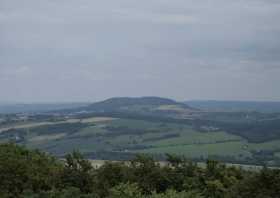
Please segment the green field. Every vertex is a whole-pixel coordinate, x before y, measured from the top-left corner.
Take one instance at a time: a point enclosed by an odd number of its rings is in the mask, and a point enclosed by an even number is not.
[[[214,156],[237,161],[245,161],[249,159],[253,159],[264,153],[268,154],[274,158],[269,160],[273,165],[280,157],[279,151],[280,149],[280,140],[268,141],[261,143],[251,143],[239,136],[228,133],[224,131],[201,132],[194,129],[191,125],[168,122],[139,120],[107,117],[90,117],[92,118],[74,119],[70,119],[57,122],[21,123],[8,128],[2,129],[0,136],[0,142],[5,142],[15,140],[20,144],[25,145],[31,148],[38,148],[59,156],[61,156],[74,150],[79,150],[84,153],[103,152],[110,152],[113,158],[115,152],[120,153],[125,155],[138,153],[161,154],[170,153],[172,154],[183,155],[189,158],[203,159]]]

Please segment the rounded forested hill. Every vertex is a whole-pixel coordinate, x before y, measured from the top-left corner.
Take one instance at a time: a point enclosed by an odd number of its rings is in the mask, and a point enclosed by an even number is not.
[[[129,97],[119,97],[115,98],[111,98],[104,101],[98,102],[90,105],[84,108],[84,110],[93,111],[114,111],[119,110],[123,108],[128,108],[134,106],[153,106],[172,105],[176,105],[186,109],[191,109],[189,106],[183,103],[180,103],[170,99],[157,97],[141,97],[137,98]]]

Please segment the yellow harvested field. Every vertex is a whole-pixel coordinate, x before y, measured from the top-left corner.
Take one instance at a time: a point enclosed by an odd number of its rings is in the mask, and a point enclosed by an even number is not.
[[[157,110],[172,111],[184,112],[187,110],[177,105],[162,105],[158,107]]]
[[[65,136],[67,134],[63,133],[57,133],[59,134],[49,135],[45,135],[37,136],[33,138],[32,138],[28,141],[35,142],[39,141],[54,140],[59,139]]]
[[[86,123],[97,122],[101,122],[110,121],[118,119],[119,118],[105,117],[93,117],[91,118],[87,118],[82,120],[82,123]]]
[[[21,124],[13,126],[2,128],[0,128],[0,133],[11,129],[18,129],[29,128],[41,126],[54,124],[55,123],[59,123],[57,122],[39,122],[37,123],[33,123]]]

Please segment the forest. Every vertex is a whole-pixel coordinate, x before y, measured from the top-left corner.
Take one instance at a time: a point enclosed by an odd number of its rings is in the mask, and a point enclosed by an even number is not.
[[[64,198],[68,197],[87,198],[200,198],[277,198],[280,194],[280,170],[264,167],[260,170],[250,171],[239,167],[226,165],[213,160],[206,160],[205,166],[201,166],[183,157],[167,154],[167,161],[164,165],[156,161],[148,155],[138,155],[133,159],[129,161],[117,162],[108,162],[98,167],[93,165],[90,160],[85,159],[77,150],[67,155],[62,160],[38,150],[31,150],[21,146],[11,143],[0,145],[0,198]]]

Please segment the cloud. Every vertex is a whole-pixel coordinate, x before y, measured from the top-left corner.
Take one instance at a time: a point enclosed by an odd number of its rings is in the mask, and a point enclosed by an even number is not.
[[[114,14],[121,19],[136,22],[142,22],[160,24],[167,24],[173,25],[171,24],[178,25],[184,25],[196,23],[196,19],[193,16],[184,14],[176,13],[159,13],[147,12],[143,11],[141,12],[137,10],[125,9],[117,9],[119,10],[114,10]]]
[[[166,96],[183,100],[191,98],[211,99],[269,99],[280,100],[278,89],[280,70],[280,27],[278,18],[280,17],[280,1],[250,0],[225,1],[221,0],[121,0],[117,1],[111,0],[101,1],[83,0],[79,1],[71,0],[50,1],[38,0],[2,0],[0,8],[0,99],[7,100],[17,98],[21,100],[95,100],[118,95],[153,95]],[[259,89],[250,94],[252,89]],[[235,96],[230,92],[235,89]],[[23,93],[18,96],[18,89]]]

